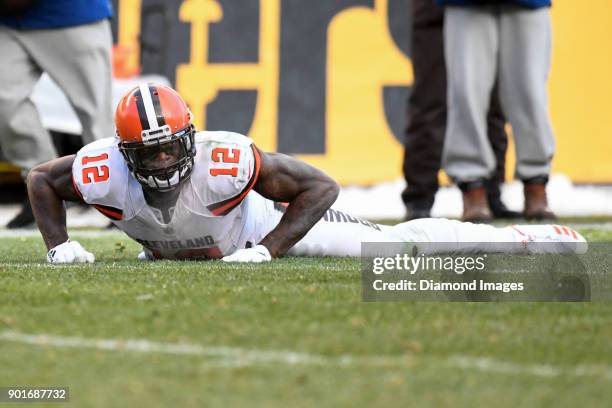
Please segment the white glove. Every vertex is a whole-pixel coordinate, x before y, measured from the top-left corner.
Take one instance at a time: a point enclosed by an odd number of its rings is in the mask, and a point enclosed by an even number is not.
[[[138,255],[137,258],[140,261],[153,261],[154,259],[150,253],[150,252],[147,251],[143,249]]]
[[[47,254],[47,261],[52,264],[69,263],[93,263],[95,259],[94,255],[83,248],[79,242],[68,240],[67,241],[51,249]]]
[[[268,250],[264,245],[258,245],[252,248],[242,249],[238,250],[232,254],[222,258],[222,261],[227,262],[251,262],[256,263],[267,262],[271,261],[272,258]]]

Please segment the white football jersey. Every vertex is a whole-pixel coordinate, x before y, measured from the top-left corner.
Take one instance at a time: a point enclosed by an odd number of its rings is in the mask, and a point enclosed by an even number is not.
[[[278,222],[282,214],[274,209],[274,203],[251,191],[259,175],[260,157],[251,139],[240,134],[223,131],[202,131],[195,134],[196,155],[194,167],[190,178],[179,186],[180,192],[175,206],[170,209],[170,217],[164,218],[159,210],[146,203],[142,187],[130,172],[117,144],[117,138],[106,138],[87,145],[78,152],[73,165],[73,183],[85,202],[93,206],[112,220],[115,225],[133,239],[140,243],[154,258],[181,259],[192,258],[215,259],[230,254],[239,249],[256,245]]]

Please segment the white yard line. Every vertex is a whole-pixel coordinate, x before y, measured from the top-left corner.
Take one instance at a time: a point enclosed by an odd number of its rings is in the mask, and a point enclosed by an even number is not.
[[[580,365],[568,367],[563,367],[545,364],[524,364],[501,361],[484,357],[455,356],[448,359],[449,365],[467,369],[474,369],[487,372],[522,375],[524,374],[539,377],[556,377],[560,376],[583,377],[600,376],[608,380],[612,380],[612,367],[601,365],[602,366],[590,365]]]
[[[114,339],[92,339],[77,337],[66,337],[43,334],[34,335],[30,334],[24,334],[12,331],[0,332],[0,341],[34,345],[46,347],[67,348],[80,348],[117,351],[127,351],[141,353],[155,353],[177,355],[192,355],[224,359],[235,360],[239,363],[276,363],[292,365],[297,364],[329,364],[329,359],[308,354],[286,351],[259,351],[219,346],[204,346],[196,344],[182,343],[164,343],[151,341],[144,339],[128,339],[124,340]]]
[[[13,331],[0,332],[0,342],[10,342],[45,347],[91,349],[143,353],[152,353],[176,355],[211,357],[210,365],[221,367],[239,367],[266,364],[332,366],[408,367],[412,358],[403,356],[364,356],[344,355],[336,357],[289,351],[257,350],[220,346],[205,346],[197,344],[156,342],[144,339],[104,339],[56,336],[47,334],[26,334]],[[497,360],[485,357],[461,356],[451,356],[444,359],[431,358],[448,367],[511,375],[527,375],[535,377],[551,378],[563,376],[576,377],[599,377],[612,382],[612,367],[605,365],[578,365],[566,367],[547,364],[524,364]],[[414,358],[427,358],[425,355]]]

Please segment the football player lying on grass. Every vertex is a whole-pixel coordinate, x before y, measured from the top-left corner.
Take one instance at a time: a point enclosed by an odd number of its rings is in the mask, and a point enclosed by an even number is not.
[[[529,225],[500,228],[442,219],[422,219],[391,226],[379,225],[357,218],[332,206],[339,192],[337,183],[319,170],[286,155],[261,152],[247,136],[225,131],[195,131],[187,105],[178,93],[164,85],[144,84],[133,89],[122,98],[116,110],[116,136],[94,142],[82,148],[77,154],[56,159],[38,166],[28,176],[28,190],[37,224],[48,250],[47,260],[52,263],[94,262],[95,257],[78,243],[68,239],[63,201],[81,201],[93,206],[144,248],[138,259],[219,259],[230,262],[265,262],[284,255],[299,256],[360,256],[361,242],[422,242],[447,243],[436,249],[456,253],[487,249],[482,244],[514,243],[500,248],[504,251],[529,251],[530,243],[549,242],[546,252],[575,252],[585,240],[581,235],[566,227]]]

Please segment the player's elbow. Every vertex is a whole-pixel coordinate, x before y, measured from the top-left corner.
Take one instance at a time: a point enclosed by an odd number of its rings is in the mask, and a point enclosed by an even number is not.
[[[38,165],[29,171],[26,181],[28,186],[38,183],[43,179],[45,178],[45,173],[42,169],[41,165]]]
[[[328,177],[324,182],[322,186],[323,192],[323,197],[325,197],[325,201],[329,203],[329,207],[335,202],[340,192],[340,188],[337,182],[332,179]]]
[[[31,198],[35,196],[37,192],[41,190],[41,186],[47,185],[48,183],[47,179],[48,175],[43,165],[38,165],[29,171],[26,181],[27,185],[28,193]]]

